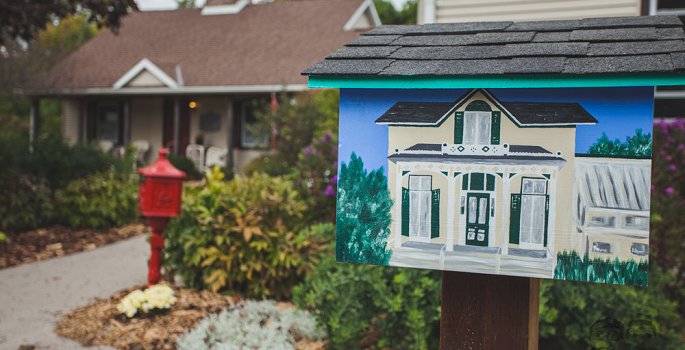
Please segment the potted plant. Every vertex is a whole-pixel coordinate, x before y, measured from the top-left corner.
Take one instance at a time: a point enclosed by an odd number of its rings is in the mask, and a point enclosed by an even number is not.
[[[203,131],[199,133],[198,133],[195,138],[195,143],[199,145],[203,145],[206,133],[207,132]]]

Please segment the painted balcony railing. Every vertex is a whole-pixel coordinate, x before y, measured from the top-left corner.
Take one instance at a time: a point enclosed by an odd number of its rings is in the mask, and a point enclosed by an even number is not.
[[[452,144],[442,143],[442,153],[450,155],[489,155],[494,156],[498,155],[500,156],[509,154],[509,145],[505,143],[501,145],[476,145],[456,144]]]

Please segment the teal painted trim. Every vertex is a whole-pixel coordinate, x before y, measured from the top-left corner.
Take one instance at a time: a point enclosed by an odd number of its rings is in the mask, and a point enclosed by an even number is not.
[[[455,172],[454,174],[454,178],[455,178],[461,174],[461,172]]]
[[[411,171],[403,171],[402,174],[402,176],[404,176],[410,172]]]
[[[551,175],[549,174],[544,174],[542,175],[548,179],[551,179]]]
[[[597,87],[685,85],[685,72],[666,72],[623,74],[614,73],[598,74],[575,74],[487,75],[461,76],[324,76],[309,76],[307,85],[311,88],[361,88],[384,89],[445,89],[468,88],[551,88],[574,87]]]
[[[515,173],[510,173],[509,176],[509,178],[511,178],[515,176],[517,174]]]
[[[449,172],[443,172],[445,171],[441,172],[443,174],[447,177],[449,176],[448,173]]]
[[[501,178],[503,178],[503,173],[495,173]]]

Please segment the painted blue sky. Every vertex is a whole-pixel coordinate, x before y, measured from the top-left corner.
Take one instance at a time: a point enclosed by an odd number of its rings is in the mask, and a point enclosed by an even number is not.
[[[653,87],[622,87],[616,88],[502,89],[488,89],[496,98],[502,101],[557,102],[577,102],[599,121],[595,126],[578,126],[576,134],[576,153],[586,153],[591,145],[605,132],[612,140],[617,138],[624,142],[627,136],[634,135],[636,129],[641,128],[644,133],[651,133],[653,109]],[[388,125],[376,125],[374,121],[398,101],[452,102],[462,96],[469,89],[423,89],[419,90],[403,89],[341,89],[340,107],[339,150],[339,160],[348,164],[352,151],[361,157],[367,170],[383,167],[387,176]]]

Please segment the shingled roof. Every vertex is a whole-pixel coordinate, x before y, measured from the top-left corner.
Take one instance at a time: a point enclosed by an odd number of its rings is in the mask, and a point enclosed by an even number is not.
[[[321,76],[343,75],[348,76],[403,76],[426,75],[451,76],[466,75],[541,74],[573,74],[667,72],[685,70],[685,36],[683,24],[676,15],[668,16],[594,18],[578,20],[524,22],[494,22],[448,23],[417,25],[384,25],[369,31],[303,72],[304,75]]]
[[[239,13],[207,16],[201,14],[202,9],[181,9],[170,11],[134,12],[123,18],[119,33],[115,34],[108,30],[102,32],[55,66],[45,75],[33,81],[25,92],[54,91],[58,93],[84,93],[85,89],[111,89],[116,82],[144,58],[148,60],[183,88],[199,87],[252,86],[306,84],[307,79],[298,73],[358,36],[363,30],[344,30],[346,24],[363,4],[365,0],[304,0],[247,5]]]

